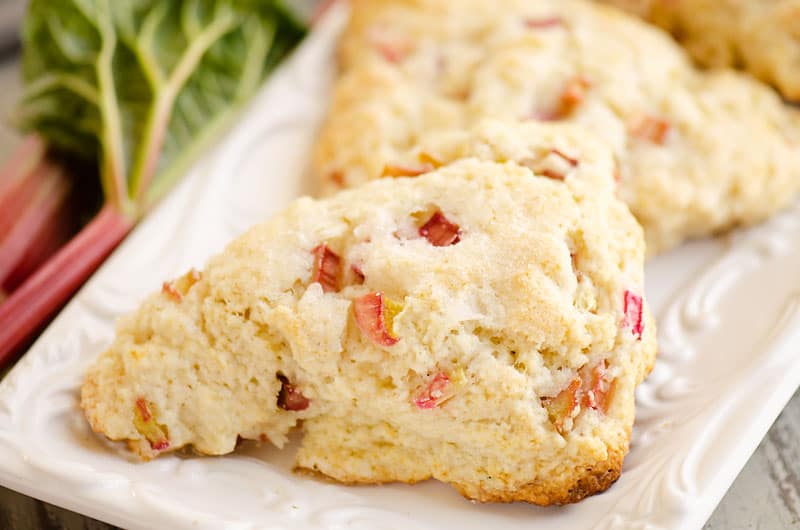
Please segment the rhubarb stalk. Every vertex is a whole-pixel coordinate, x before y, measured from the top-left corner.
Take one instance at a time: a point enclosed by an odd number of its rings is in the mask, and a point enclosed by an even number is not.
[[[47,162],[43,162],[36,168],[32,170],[27,178],[17,186],[13,193],[9,193],[10,213],[4,221],[11,225],[0,232],[5,235],[0,237],[0,285],[7,287],[7,281],[23,260],[40,241],[47,239],[52,227],[57,229],[64,224],[59,222],[59,211],[64,209],[70,186],[61,169]]]
[[[59,308],[96,269],[132,228],[133,222],[109,206],[105,206],[87,226],[20,287],[11,294],[0,306],[0,365],[4,364],[19,346],[23,344],[39,329],[43,322]]]
[[[28,139],[4,172],[0,170],[0,286],[8,292],[0,292],[0,366],[21,347],[91,274],[134,226],[164,195],[186,169],[257,90],[266,76],[306,33],[284,0],[217,0],[205,10],[188,0],[169,2],[123,0],[54,4],[46,0],[30,0],[22,34],[25,90],[15,116],[19,128],[36,133]],[[76,226],[65,207],[74,191],[85,189],[96,173],[106,202],[98,214],[66,246],[60,247]],[[95,168],[66,174],[66,170],[45,158],[53,152]],[[70,24],[52,23],[67,20]]]

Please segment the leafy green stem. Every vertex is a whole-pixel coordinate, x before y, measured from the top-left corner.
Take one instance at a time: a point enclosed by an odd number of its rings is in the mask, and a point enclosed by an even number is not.
[[[233,104],[213,117],[211,121],[207,123],[203,130],[199,132],[190,146],[183,150],[180,154],[173,158],[169,168],[160,173],[158,178],[147,190],[140,205],[144,211],[148,210],[170,189],[177,179],[181,177],[191,164],[231,123],[237,116],[242,105]]]
[[[235,18],[229,15],[216,17],[208,27],[194,38],[179,61],[166,83],[156,97],[147,121],[144,135],[145,141],[132,171],[130,183],[133,197],[138,201],[143,200],[157,168],[159,154],[164,141],[175,101],[184,86],[207,51],[217,40],[234,27]]]
[[[44,92],[58,88],[63,88],[69,90],[91,103],[98,104],[101,98],[96,88],[78,76],[62,73],[56,74],[46,74],[29,83],[26,87],[23,96],[24,99],[31,99]]]
[[[276,29],[274,25],[269,28],[269,35],[266,35],[267,31],[257,28],[253,33],[252,39],[249,43],[247,55],[244,61],[244,65],[238,89],[235,97],[237,101],[243,100],[251,95],[256,89],[261,79],[263,68],[263,58],[268,55],[270,46],[273,44],[276,33]],[[255,21],[250,23],[256,25]]]
[[[113,59],[117,44],[117,38],[110,17],[110,7],[107,0],[102,0],[99,31],[101,35],[102,43],[96,66],[98,87],[101,98],[99,107],[103,123],[103,131],[101,137],[104,152],[101,170],[102,185],[107,199],[120,211],[126,212],[131,210],[126,191],[122,128],[121,117],[119,113],[119,106],[113,73]]]

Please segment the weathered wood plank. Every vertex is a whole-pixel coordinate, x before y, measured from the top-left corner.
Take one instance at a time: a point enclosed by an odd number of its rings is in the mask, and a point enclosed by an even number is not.
[[[707,524],[704,530],[749,530],[758,529],[771,530],[800,528],[800,392],[798,392],[784,410],[732,486]]]
[[[83,516],[39,501],[4,488],[0,488],[0,527],[4,530],[113,530],[117,528]]]

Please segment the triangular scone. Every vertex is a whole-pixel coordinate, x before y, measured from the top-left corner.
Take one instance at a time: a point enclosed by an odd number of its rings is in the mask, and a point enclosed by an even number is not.
[[[704,65],[716,67],[725,66],[741,66],[761,79],[775,85],[787,99],[800,101],[800,0],[686,0],[674,1],[652,0],[601,0],[637,14],[673,33],[697,61]]]
[[[619,475],[634,417],[634,390],[652,366],[656,349],[654,323],[643,300],[644,235],[625,205],[614,197],[613,156],[598,143],[572,127],[532,125],[501,133],[525,140],[489,161],[492,143],[502,143],[500,126],[485,127],[473,144],[483,159],[465,158],[416,178],[382,179],[320,201],[302,198],[269,222],[248,231],[207,264],[205,270],[170,282],[119,323],[116,339],[92,366],[82,390],[82,406],[93,429],[114,440],[124,440],[145,459],[187,446],[202,454],[224,454],[233,450],[239,437],[285,444],[288,431],[301,420],[304,435],[296,466],[346,483],[413,482],[434,478],[451,484],[467,497],[484,501],[527,501],[540,504],[573,502],[609,487]]]
[[[315,168],[328,192],[384,176],[416,173],[440,161],[435,146],[446,136],[487,118],[515,121],[567,121],[584,125],[611,146],[618,162],[619,193],[645,228],[648,254],[656,254],[688,238],[716,233],[733,226],[758,222],[788,204],[800,188],[800,117],[767,87],[743,75],[728,71],[702,73],[693,68],[680,47],[661,31],[613,8],[579,0],[464,0],[456,2],[445,0],[352,0],[353,18],[343,37],[341,56],[342,75],[336,87],[331,113],[317,149]]]

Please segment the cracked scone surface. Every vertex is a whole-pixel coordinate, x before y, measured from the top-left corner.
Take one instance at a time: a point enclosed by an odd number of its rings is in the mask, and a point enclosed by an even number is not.
[[[456,132],[490,117],[509,121],[566,121],[583,125],[610,145],[618,161],[619,193],[645,228],[648,254],[659,253],[689,238],[710,235],[738,225],[757,223],[787,205],[800,189],[800,119],[797,112],[782,103],[774,91],[747,76],[728,71],[701,73],[692,66],[683,51],[663,32],[609,6],[575,0],[504,0],[500,2],[427,0],[353,0],[351,21],[343,36],[340,53],[341,76],[337,82],[330,113],[316,152],[315,169],[327,193],[386,175],[413,174],[447,159],[436,147]]]
[[[232,452],[239,437],[285,444],[289,430],[302,420],[303,440],[295,461],[297,468],[348,483],[413,482],[434,478],[451,484],[465,496],[482,501],[526,501],[541,504],[573,502],[611,486],[620,473],[634,417],[634,389],[651,369],[656,349],[654,323],[642,299],[644,246],[641,229],[614,191],[612,155],[594,140],[572,127],[527,125],[512,131],[490,123],[474,135],[463,158],[417,178],[382,179],[324,200],[299,199],[270,221],[248,231],[207,264],[204,270],[168,283],[119,323],[116,338],[90,369],[82,391],[82,406],[93,429],[114,440],[124,440],[145,459],[186,446],[206,455]],[[465,156],[471,148],[481,159]]]
[[[800,101],[800,0],[600,0],[641,16],[671,32],[686,48],[697,61],[706,66],[741,66],[759,78],[775,86],[788,99]]]

